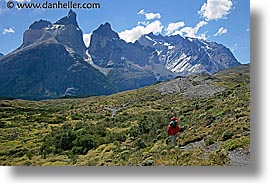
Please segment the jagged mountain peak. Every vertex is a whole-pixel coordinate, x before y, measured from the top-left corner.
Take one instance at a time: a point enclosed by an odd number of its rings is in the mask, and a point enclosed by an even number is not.
[[[106,24],[102,24],[92,33],[95,34],[110,38],[114,38],[119,39],[119,37],[118,33],[113,30],[110,23],[108,22],[104,23]]]
[[[108,22],[104,23],[106,24],[101,24],[99,28],[104,29],[108,29],[106,30],[111,29],[111,24]]]
[[[68,13],[68,16],[72,15],[76,15],[76,14],[71,8]]]
[[[29,46],[34,46],[38,44],[47,44],[51,43],[60,44],[64,46],[70,53],[76,52],[82,56],[85,56],[86,47],[83,41],[83,33],[81,29],[80,29],[76,20],[76,13],[72,10],[70,10],[67,16],[63,17],[55,23],[53,25],[50,21],[42,20],[36,21],[28,27],[30,28],[24,32],[23,39],[23,43],[20,48],[23,48]]]
[[[147,36],[148,36],[152,38],[162,38],[165,37],[160,34],[154,34],[152,31],[151,33],[144,35]]]
[[[55,23],[56,24],[66,25],[70,24],[74,25],[79,28],[76,18],[77,15],[76,14],[73,10],[70,9],[70,10],[67,16],[62,18]]]
[[[34,23],[29,26],[29,29],[36,30],[40,30],[47,27],[51,26],[52,24],[50,21],[41,19],[39,21],[35,21]]]

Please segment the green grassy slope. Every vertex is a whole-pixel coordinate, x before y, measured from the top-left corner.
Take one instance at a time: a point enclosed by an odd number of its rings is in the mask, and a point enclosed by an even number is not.
[[[211,85],[224,88],[223,90],[211,96],[203,97],[190,97],[180,93],[166,94],[161,94],[156,88],[166,83],[162,83],[136,90],[128,91],[108,96],[96,97],[81,99],[71,99],[40,101],[36,102],[19,100],[8,101],[4,100],[0,101],[0,165],[32,165],[51,166],[98,165],[102,166],[121,165],[167,166],[172,165],[182,166],[187,165],[228,165],[233,164],[234,152],[246,152],[249,156],[250,134],[250,101],[249,66],[245,65],[238,68],[224,71],[211,77],[205,76],[204,80],[213,80]],[[170,117],[174,115],[179,117],[179,125],[186,130],[178,135],[178,144],[180,148],[174,148],[166,134],[166,130]],[[193,85],[197,84],[192,81]]]

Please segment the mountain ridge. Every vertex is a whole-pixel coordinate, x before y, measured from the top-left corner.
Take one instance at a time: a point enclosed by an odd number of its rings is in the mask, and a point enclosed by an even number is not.
[[[39,20],[30,25],[28,30],[24,32],[22,45],[18,48],[0,59],[0,80],[2,83],[0,86],[0,96],[4,96],[17,98],[42,99],[63,97],[68,94],[74,96],[104,95],[122,91],[135,89],[153,84],[157,82],[169,80],[177,76],[183,76],[201,73],[207,73],[212,74],[223,69],[240,65],[228,48],[227,50],[223,45],[211,42],[205,42],[192,38],[185,38],[178,35],[174,36],[169,36],[155,35],[151,33],[143,36],[134,43],[128,43],[121,39],[116,31],[113,30],[110,23],[106,22],[93,31],[88,49],[85,45],[83,39],[83,33],[78,24],[76,13],[70,9],[69,14],[53,23],[46,20]],[[52,74],[56,76],[50,79],[54,86],[49,87],[46,81]],[[47,61],[49,66],[46,70],[42,70]],[[43,61],[42,66],[37,65],[37,60]],[[55,54],[55,49],[60,50],[59,54]],[[32,86],[31,83],[37,83],[37,86]],[[48,53],[40,52],[46,49]],[[20,60],[25,63],[19,65]],[[69,66],[66,60],[70,62],[71,66]],[[208,52],[204,50],[211,48]],[[42,76],[39,70],[45,75]],[[55,61],[60,59],[60,63]],[[59,69],[54,67],[58,65]]]
[[[143,36],[139,38],[138,42],[145,46],[148,46],[155,49],[158,54],[160,62],[177,75],[187,75],[205,72],[206,73],[212,74],[220,70],[240,65],[240,64],[230,51],[230,50],[221,44],[214,42],[203,40],[196,38],[183,37],[179,35],[166,36],[158,35],[151,34],[143,35]]]

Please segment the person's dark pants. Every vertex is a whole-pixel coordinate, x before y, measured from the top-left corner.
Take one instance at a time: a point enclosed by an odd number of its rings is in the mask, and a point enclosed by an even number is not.
[[[176,140],[176,135],[177,134],[173,135],[170,136],[172,141],[172,145],[175,146],[177,145]]]

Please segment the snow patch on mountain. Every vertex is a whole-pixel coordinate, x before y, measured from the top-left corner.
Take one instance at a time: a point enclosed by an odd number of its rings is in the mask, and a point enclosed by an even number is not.
[[[109,68],[104,68],[97,65],[93,62],[92,57],[89,53],[88,49],[87,51],[86,49],[86,54],[87,58],[85,59],[83,59],[93,67],[98,70],[106,76],[108,75],[108,73],[112,70]]]

